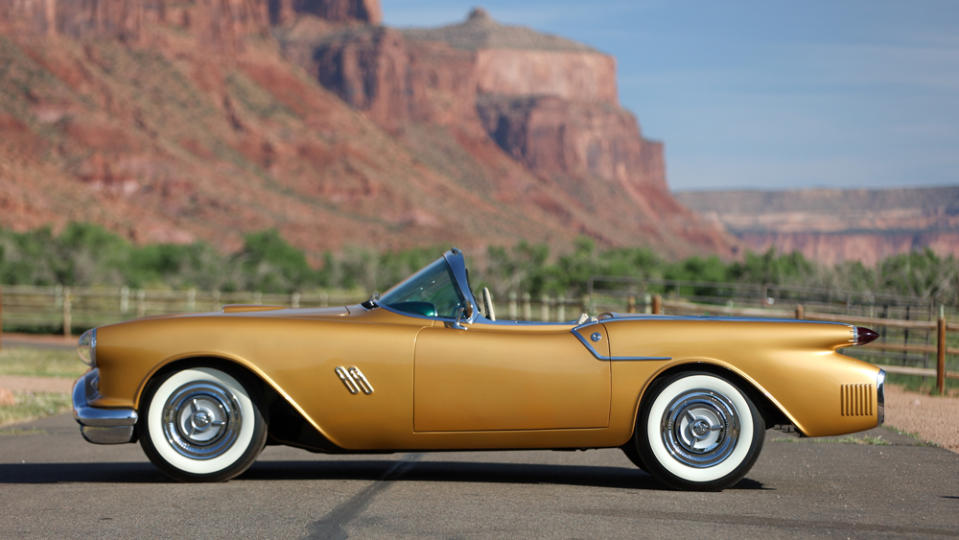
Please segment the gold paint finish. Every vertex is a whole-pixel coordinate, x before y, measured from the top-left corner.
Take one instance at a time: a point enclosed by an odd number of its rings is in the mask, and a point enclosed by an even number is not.
[[[346,308],[254,311],[246,310],[140,320],[99,328],[97,355],[102,396],[92,406],[140,408],[143,390],[151,377],[174,362],[218,360],[243,367],[272,387],[324,436],[343,449],[362,450],[613,447],[623,444],[632,435],[644,391],[657,376],[670,369],[721,369],[736,374],[776,405],[806,436],[830,435],[869,429],[877,424],[874,386],[878,368],[835,352],[838,347],[848,346],[852,330],[847,325],[716,320],[609,319],[575,330],[596,352],[595,356],[573,333],[573,324],[466,324],[465,330],[448,327],[443,322],[351,305]],[[335,369],[357,367],[376,392],[350,394]],[[665,357],[669,359],[612,360],[608,357]],[[868,394],[868,406],[857,405]]]
[[[466,331],[442,327],[426,328],[419,333],[415,350],[414,384],[414,430],[418,432],[568,429],[607,427],[609,420],[610,388],[610,362],[598,360],[570,332],[572,325],[509,325],[473,324]]]

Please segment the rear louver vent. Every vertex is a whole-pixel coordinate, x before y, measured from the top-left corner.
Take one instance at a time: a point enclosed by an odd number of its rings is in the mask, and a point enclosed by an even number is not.
[[[873,416],[873,396],[875,395],[872,384],[850,384],[841,386],[841,412],[842,416]]]

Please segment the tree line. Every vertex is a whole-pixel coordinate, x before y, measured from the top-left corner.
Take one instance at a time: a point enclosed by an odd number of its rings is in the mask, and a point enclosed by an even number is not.
[[[231,254],[220,253],[208,243],[135,245],[95,224],[72,222],[56,235],[48,227],[21,233],[0,229],[0,285],[128,286],[134,288],[193,288],[224,291],[247,290],[282,293],[326,288],[384,290],[439,256],[449,246],[433,246],[382,252],[360,247],[348,247],[337,253],[324,252],[317,267],[310,264],[304,252],[287,243],[275,229],[246,234],[241,250]],[[565,252],[555,253],[548,245],[522,241],[512,246],[491,246],[483,253],[468,253],[474,287],[488,286],[499,296],[515,290],[532,294],[584,294],[589,279],[600,275],[644,281],[674,280],[803,287],[860,293],[914,296],[949,305],[959,304],[959,265],[953,256],[941,256],[929,250],[891,256],[870,268],[857,261],[828,266],[810,260],[799,253],[780,254],[771,249],[763,253],[746,252],[740,259],[725,261],[716,256],[697,256],[679,260],[667,260],[645,247],[599,249],[589,238],[581,237]]]

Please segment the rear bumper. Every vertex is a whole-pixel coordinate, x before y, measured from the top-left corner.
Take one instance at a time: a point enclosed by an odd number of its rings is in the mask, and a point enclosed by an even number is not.
[[[80,427],[81,433],[88,442],[99,444],[117,444],[133,442],[134,438],[134,429],[138,416],[136,410],[125,408],[117,409],[97,408],[88,403],[98,395],[99,370],[95,369],[88,372],[78,379],[74,385],[72,397],[74,416]]]

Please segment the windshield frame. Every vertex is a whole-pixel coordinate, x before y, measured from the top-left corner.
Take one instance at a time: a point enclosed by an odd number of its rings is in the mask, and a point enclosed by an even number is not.
[[[482,316],[468,283],[468,274],[465,263],[465,259],[461,251],[456,248],[452,248],[437,259],[420,269],[409,277],[392,287],[381,295],[372,297],[368,302],[374,306],[383,308],[388,311],[410,317],[451,322],[473,323]],[[413,312],[399,310],[383,303],[382,298],[387,296],[392,292],[415,280],[441,260],[445,262],[447,270],[451,278],[451,283],[456,293],[465,304],[466,311],[460,318],[443,316],[428,316]]]

